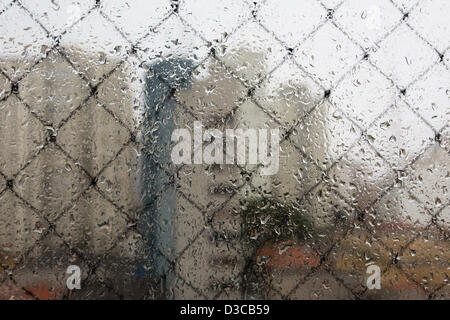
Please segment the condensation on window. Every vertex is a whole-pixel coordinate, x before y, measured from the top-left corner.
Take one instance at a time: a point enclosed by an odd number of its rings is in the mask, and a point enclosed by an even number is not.
[[[449,299],[450,147],[450,19],[450,2],[446,0],[265,0],[259,1],[163,0],[76,0],[0,0],[0,299]],[[78,267],[80,289],[72,282],[69,265]],[[182,161],[173,160],[175,148],[182,148]],[[173,134],[183,134],[183,145]],[[375,265],[379,278],[371,277]]]

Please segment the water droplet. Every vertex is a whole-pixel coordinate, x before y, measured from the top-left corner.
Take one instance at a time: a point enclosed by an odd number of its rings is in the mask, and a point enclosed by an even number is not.
[[[61,8],[60,7],[56,0],[51,0],[52,8],[56,11],[57,11]]]

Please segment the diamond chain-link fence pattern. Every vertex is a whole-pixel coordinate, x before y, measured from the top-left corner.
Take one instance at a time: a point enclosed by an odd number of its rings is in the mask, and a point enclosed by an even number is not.
[[[194,1],[47,1],[0,1],[1,56],[0,61],[0,112],[1,116],[0,191],[1,217],[0,298],[246,298],[294,299],[337,298],[448,298],[448,263],[449,179],[450,25],[443,12],[450,10],[447,0],[387,1]],[[275,178],[263,179],[256,168],[245,166],[172,165],[168,159],[171,129],[190,125],[201,120],[208,128],[249,127],[279,127],[283,133],[280,145],[280,172]],[[307,232],[302,241],[283,238],[284,226],[295,228],[288,219],[304,214],[311,217],[316,233]],[[367,267],[374,263],[382,269],[382,290],[368,290],[365,284]],[[66,289],[66,267],[78,264],[82,271],[82,291]],[[289,211],[278,226],[265,213],[268,206],[279,212]],[[244,223],[242,212],[255,205],[262,216]]]

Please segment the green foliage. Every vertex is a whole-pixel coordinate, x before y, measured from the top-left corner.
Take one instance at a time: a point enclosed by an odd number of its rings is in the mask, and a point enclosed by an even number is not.
[[[245,203],[241,212],[241,216],[243,223],[244,236],[247,241],[251,242],[255,241],[262,242],[269,240],[276,242],[286,240],[303,241],[313,236],[314,231],[312,219],[304,212],[293,206],[280,203],[265,199],[252,199]]]

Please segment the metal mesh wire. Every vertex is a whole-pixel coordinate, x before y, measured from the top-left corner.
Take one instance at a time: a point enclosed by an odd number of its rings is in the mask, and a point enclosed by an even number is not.
[[[326,13],[303,31],[291,31],[290,37],[270,29],[278,25],[262,17],[261,12],[267,5],[266,1],[244,3],[247,12],[229,29],[218,23],[214,30],[196,30],[198,16],[187,14],[189,1],[157,1],[155,13],[159,20],[135,33],[129,32],[133,24],[129,26],[109,11],[107,1],[95,1],[83,11],[78,19],[62,26],[50,23],[53,19],[40,15],[24,1],[2,1],[0,20],[13,10],[18,10],[38,24],[49,44],[39,59],[31,61],[23,72],[16,73],[0,64],[1,74],[7,84],[1,96],[0,104],[4,105],[13,99],[24,106],[29,125],[36,126],[36,135],[42,135],[42,145],[17,169],[7,173],[0,169],[2,207],[9,208],[7,202],[25,207],[46,226],[33,243],[25,248],[13,263],[3,262],[1,279],[4,286],[15,287],[29,297],[40,298],[38,291],[22,282],[16,271],[31,261],[34,250],[50,241],[60,241],[73,258],[87,268],[85,281],[96,284],[111,296],[125,298],[129,295],[114,283],[118,281],[102,261],[120,251],[121,243],[133,236],[146,245],[153,243],[139,226],[145,212],[152,208],[169,188],[186,202],[186,212],[200,212],[206,222],[179,251],[169,254],[156,245],[149,250],[165,261],[179,288],[176,294],[165,292],[163,275],[156,283],[152,293],[146,292],[145,298],[178,297],[227,298],[231,285],[220,284],[214,288],[205,288],[189,276],[186,264],[180,263],[183,258],[208,250],[201,245],[202,237],[212,234],[218,238],[211,240],[213,250],[222,250],[217,243],[226,243],[227,250],[241,252],[233,243],[222,239],[220,232],[216,232],[217,215],[239,197],[241,191],[250,188],[265,198],[272,197],[254,183],[255,172],[245,167],[239,167],[242,182],[227,190],[225,199],[210,209],[190,195],[188,189],[176,185],[182,166],[173,171],[162,162],[148,160],[160,170],[159,180],[166,185],[140,208],[123,206],[100,185],[106,176],[129,150],[141,150],[145,144],[144,121],[132,122],[103,102],[109,78],[130,64],[152,75],[165,88],[158,100],[162,107],[171,101],[187,111],[194,120],[197,116],[178,95],[183,85],[158,70],[146,58],[145,39],[162,33],[167,23],[180,24],[199,39],[204,55],[181,77],[190,78],[205,61],[225,70],[240,84],[243,95],[236,98],[231,112],[207,126],[220,127],[244,105],[251,102],[284,129],[282,141],[293,148],[312,164],[313,170],[319,173],[319,179],[308,185],[296,203],[303,203],[315,196],[318,188],[330,188],[333,196],[355,214],[355,220],[337,235],[330,238],[323,251],[317,250],[319,262],[287,285],[268,283],[264,298],[293,299],[305,297],[298,292],[311,291],[308,297],[313,297],[325,286],[331,286],[334,297],[370,298],[370,291],[355,284],[333,266],[333,255],[350,254],[344,248],[370,243],[371,250],[382,252],[391,260],[384,265],[384,273],[402,277],[426,298],[448,297],[448,274],[440,285],[421,279],[403,257],[416,249],[419,239],[434,237],[443,241],[439,259],[445,263],[448,259],[444,244],[448,242],[448,230],[438,222],[449,201],[447,189],[449,155],[448,144],[448,104],[443,113],[444,125],[439,125],[411,104],[407,96],[413,86],[428,78],[436,68],[441,68],[448,74],[448,45],[442,35],[440,44],[426,36],[415,22],[421,14],[426,15],[427,1],[418,1],[406,7],[401,1],[386,1],[395,16],[402,16],[369,46],[359,34],[348,30],[352,15],[343,13],[347,1],[312,1]],[[361,64],[378,72],[390,82],[390,89],[395,91],[396,98],[411,115],[408,119],[419,119],[421,128],[431,131],[433,136],[416,152],[402,150],[410,155],[404,165],[394,166],[374,137],[377,127],[395,107],[388,106],[367,123],[357,120],[333,98],[341,83],[348,81]],[[82,101],[58,121],[50,121],[30,104],[24,94],[34,82],[26,80],[44,62],[53,63],[57,58],[68,64],[79,77],[83,92]],[[75,165],[78,175],[71,183],[78,184],[75,195],[61,211],[50,215],[47,209],[39,209],[27,193],[20,190],[24,179],[40,158],[48,159],[45,153],[56,155]],[[288,63],[292,64],[320,90],[322,95],[302,116],[287,124],[261,102],[267,97],[257,91]],[[357,140],[345,141],[349,145],[324,165],[316,160],[312,151],[297,145],[298,127],[308,123],[323,105],[330,103],[350,126],[356,129]],[[82,246],[69,242],[64,232],[72,221],[64,218],[73,214],[73,203],[79,206],[83,199],[90,199],[119,214],[112,229],[114,241],[99,259]],[[121,57],[97,73],[81,68],[64,42],[74,28],[87,28],[100,18],[123,41]],[[260,28],[274,41],[273,51],[280,50],[283,56],[272,69],[247,79],[233,68],[221,50],[237,34],[249,25]],[[370,228],[374,214],[394,190],[399,190],[430,218],[421,232],[407,235],[407,240],[396,247],[389,238],[383,239]],[[375,192],[367,203],[352,201],[346,190],[365,186],[335,187],[336,178],[350,153],[359,148],[368,148],[389,172],[390,179]],[[90,114],[96,120],[96,112],[101,112],[102,117],[111,117],[110,146],[101,146],[107,155],[87,168],[80,152],[73,152],[69,132],[76,130],[78,124],[88,120]],[[313,67],[303,64],[298,57],[311,45],[315,51],[322,43],[321,32],[330,35],[330,29],[338,35],[332,45],[339,45],[340,38],[345,38],[358,58],[345,67],[345,72],[332,74],[333,82],[327,77],[330,68],[325,67],[325,77]],[[390,59],[393,48],[387,48],[396,33],[414,36],[430,53],[431,61],[418,61],[425,66],[405,81],[402,74],[388,74],[382,66],[384,58]],[[444,191],[444,197],[434,204],[426,203],[420,189],[408,187],[408,173],[426,171],[427,164],[417,164],[427,157],[440,162],[447,174],[432,182]],[[233,274],[238,284],[237,298],[249,298],[248,290],[252,286],[254,270],[246,261],[247,265]],[[219,33],[220,41],[211,41],[208,31]],[[412,128],[406,140],[418,139]],[[94,292],[84,297],[99,298],[100,294]],[[425,267],[431,273],[435,272],[431,263]],[[87,111],[93,100],[95,111]],[[64,290],[63,299],[73,294]],[[116,129],[120,131],[117,138],[113,133]],[[88,63],[95,65],[100,62],[93,60]],[[366,238],[357,238],[364,233]]]

